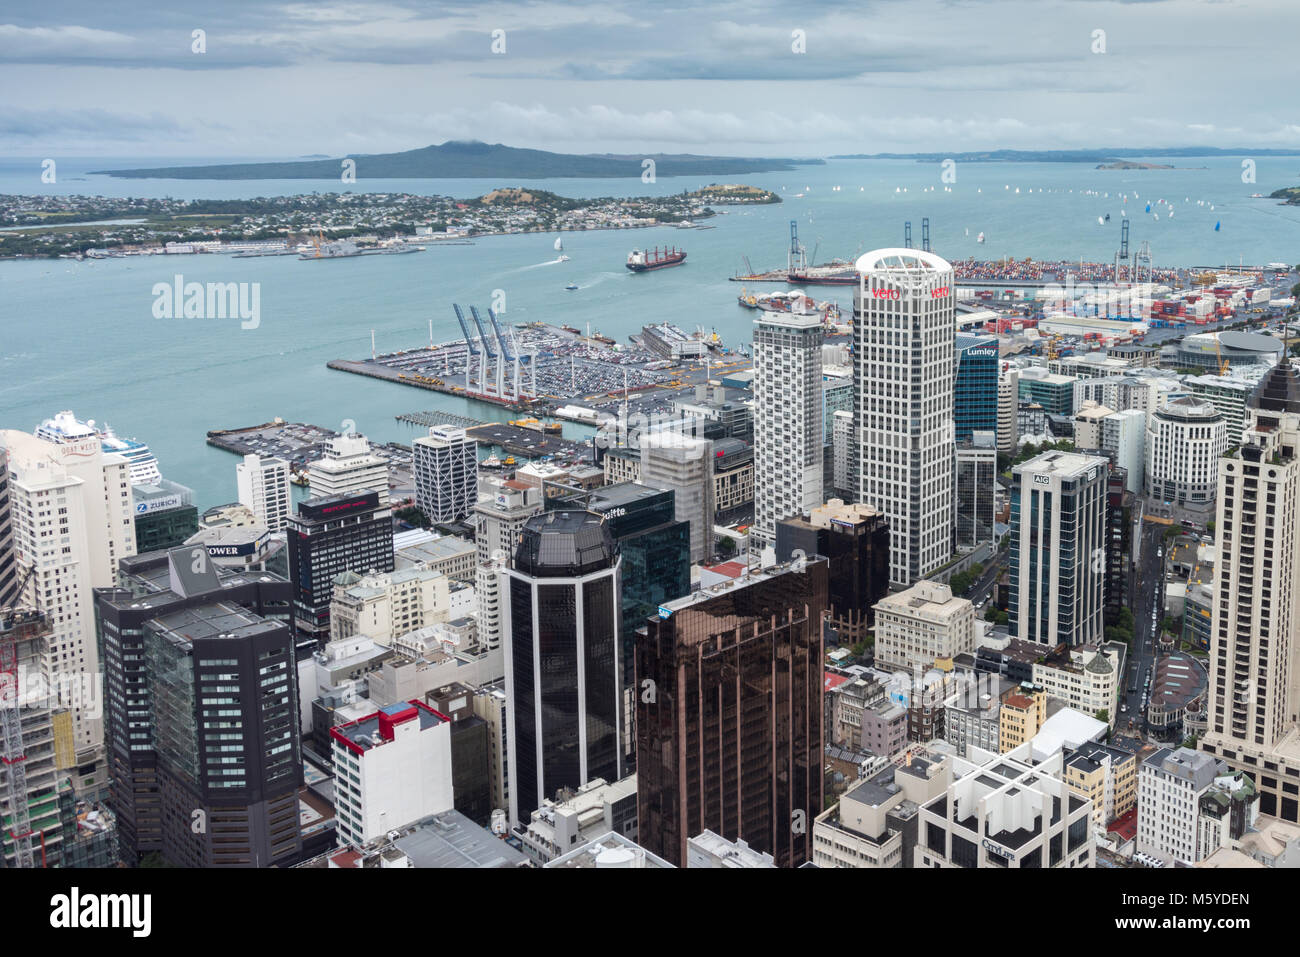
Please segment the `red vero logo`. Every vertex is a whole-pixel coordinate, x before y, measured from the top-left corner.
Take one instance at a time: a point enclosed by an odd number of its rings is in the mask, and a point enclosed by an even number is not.
[[[873,294],[876,299],[885,299],[896,300],[900,299],[900,293],[898,289],[877,288],[873,290]]]
[[[944,287],[939,287],[931,291],[931,298],[934,299],[945,297],[949,295],[950,291],[949,286],[942,286]]]

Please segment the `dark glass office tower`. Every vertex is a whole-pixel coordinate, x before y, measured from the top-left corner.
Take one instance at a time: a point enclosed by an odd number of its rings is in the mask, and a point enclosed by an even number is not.
[[[956,440],[968,439],[973,431],[997,431],[999,364],[999,345],[996,337],[958,333],[955,338],[956,371],[953,412]]]
[[[690,524],[676,519],[674,491],[633,482],[626,482],[602,487],[589,492],[552,499],[547,502],[547,509],[583,507],[604,516],[621,556],[621,640],[623,651],[621,684],[625,691],[625,759],[628,763],[625,774],[635,770],[635,745],[631,733],[633,718],[631,698],[633,651],[636,632],[663,603],[687,595],[690,590]]]
[[[853,645],[865,639],[874,622],[874,605],[888,593],[890,536],[886,516],[869,506],[858,504],[847,505],[834,499],[807,518],[791,518],[777,523],[775,548],[777,561],[788,562],[799,552],[805,557],[822,556],[829,561],[828,623],[840,644]]]
[[[773,854],[778,866],[796,867],[811,859],[811,824],[823,808],[823,683],[821,621],[828,594],[828,564],[819,558],[801,565],[784,565],[667,603],[637,637],[636,650],[639,844],[678,866],[684,866],[687,840],[708,828],[730,840],[743,839],[757,851]]]
[[[322,645],[329,640],[331,603],[334,577],[343,572],[390,572],[394,570],[393,532],[390,506],[381,503],[378,492],[365,492],[315,498],[298,503],[297,514],[286,520],[290,575],[294,587],[294,623],[301,642],[300,655],[311,642]]]
[[[95,590],[96,627],[105,674],[105,739],[112,781],[110,802],[117,816],[122,860],[134,864],[145,854],[159,850],[175,866],[248,867],[290,863],[301,850],[296,794],[301,778],[295,657],[290,622],[291,583],[268,573],[234,573],[214,565],[203,546],[185,546],[174,550],[127,557],[118,562],[119,587]]]
[[[620,606],[620,556],[604,516],[584,510],[556,510],[528,519],[511,568],[502,570],[504,652],[507,694],[511,705],[507,717],[511,824],[527,820],[532,811],[562,788],[577,788],[593,778],[615,781],[624,775],[621,746],[622,697],[619,632]]]

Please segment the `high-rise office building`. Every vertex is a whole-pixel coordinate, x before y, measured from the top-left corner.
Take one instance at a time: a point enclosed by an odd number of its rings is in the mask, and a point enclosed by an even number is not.
[[[583,510],[557,510],[533,517],[525,524],[512,566],[500,572],[503,595],[503,630],[507,696],[509,808],[512,825],[529,819],[531,812],[562,788],[577,788],[594,778],[617,780],[623,776],[622,733],[622,649],[620,643],[620,557],[605,517]]]
[[[874,623],[874,605],[888,592],[890,535],[884,515],[869,505],[845,504],[842,500],[832,499],[824,505],[813,509],[807,517],[781,520],[777,526],[776,559],[783,562],[816,556],[826,557],[829,565],[828,603],[826,621],[840,644],[850,646],[865,640]]]
[[[251,510],[261,524],[273,533],[284,528],[291,512],[291,500],[289,464],[282,459],[249,453],[236,467],[236,474],[239,503]]]
[[[764,312],[753,323],[755,427],[755,521],[750,533],[758,544],[774,544],[778,520],[804,515],[823,502],[824,399],[822,369],[823,328],[820,315]]]
[[[1207,509],[1214,500],[1219,471],[1219,460],[1228,445],[1227,423],[1211,402],[1185,395],[1168,402],[1150,417],[1147,424],[1145,478],[1148,493],[1168,503],[1195,509]]]
[[[297,794],[302,775],[299,738],[297,672],[290,616],[291,583],[267,573],[232,573],[218,567],[200,545],[124,559],[116,587],[95,590],[95,615],[105,663],[106,739],[112,774],[111,802],[117,817],[122,858],[130,863],[155,850],[176,867],[255,867],[289,863],[301,852]]]
[[[665,602],[687,595],[691,589],[690,525],[675,518],[674,491],[628,482],[547,501],[548,509],[582,507],[604,516],[621,557],[621,605],[620,618],[622,654],[623,722],[625,774],[635,770],[633,669],[635,633]]]
[[[690,524],[692,562],[708,561],[713,557],[715,512],[713,463],[714,459],[713,443],[709,440],[669,429],[643,431],[639,437],[641,453],[640,481],[646,485],[673,490],[676,519]]]
[[[498,582],[499,570],[512,560],[524,523],[542,509],[542,492],[540,488],[519,481],[494,479],[487,482],[473,510],[476,527],[476,575],[477,629],[479,648],[485,651],[493,651],[501,646],[501,612]]]
[[[1000,374],[998,381],[998,418],[997,433],[998,451],[1004,454],[1013,454],[1017,446],[1018,434],[1019,374],[1018,370],[1006,367]]]
[[[94,639],[92,588],[112,586],[118,561],[136,553],[128,459],[118,454],[103,452],[98,433],[57,443],[16,431],[0,431],[0,445],[8,449],[14,549],[17,563],[28,583],[19,601],[25,608],[43,611],[54,630],[49,639],[43,677],[53,687],[61,680],[98,682],[101,672],[100,651]],[[79,773],[78,789],[103,784],[93,769],[102,741],[102,719],[89,706],[74,708],[74,745]]]
[[[448,426],[430,427],[428,436],[416,439],[413,444],[413,466],[415,479],[416,505],[432,523],[450,523],[466,518],[477,501],[477,442],[462,429]]]
[[[1056,451],[1043,453],[1012,469],[1008,626],[1010,635],[1049,646],[1092,644],[1102,640],[1104,591],[1106,568],[1106,528],[1108,460],[1098,456]]]
[[[973,431],[996,432],[998,425],[999,397],[999,346],[997,337],[958,333],[955,338],[956,363],[954,405],[955,437],[959,441],[969,438]]]
[[[297,512],[288,522],[289,567],[294,589],[294,625],[303,642],[314,641],[322,646],[330,639],[330,607],[335,577],[344,572],[390,572],[394,570],[394,547],[390,507],[379,502],[379,492],[368,491],[357,494],[315,498],[299,503]]]
[[[1300,701],[1300,591],[1300,401],[1300,372],[1291,363],[1279,364],[1263,378],[1248,403],[1239,449],[1218,461],[1216,596],[1212,620],[1207,730],[1201,748],[1252,776],[1260,795],[1260,812],[1296,824],[1300,814],[1300,727],[1297,722]]]
[[[823,803],[824,720],[821,621],[827,599],[828,563],[818,558],[796,566],[782,565],[667,603],[636,638],[638,834],[642,846],[679,866],[687,860],[687,841],[707,828],[729,840],[743,839],[756,851],[772,854],[778,866],[797,867],[811,858],[811,830]]]
[[[990,431],[974,431],[965,439],[958,441],[955,451],[955,468],[953,525],[954,547],[959,550],[969,550],[994,539],[995,501],[997,466],[996,434]]]
[[[857,390],[856,421],[860,491],[857,500],[873,505],[886,515],[891,533],[891,583],[904,588],[948,561],[951,547],[954,428],[954,380],[955,298],[952,267],[937,255],[908,248],[873,250],[856,261],[861,283],[855,296],[854,367]]]
[[[835,495],[851,501],[857,495],[858,487],[856,476],[856,451],[853,440],[854,431],[853,426],[854,417],[852,412],[836,411],[833,416],[832,429],[832,489]]]
[[[354,433],[336,436],[331,440],[323,457],[311,463],[308,469],[309,482],[313,498],[369,491],[378,491],[382,505],[389,503],[389,470],[387,460],[371,451],[370,443],[365,437]]]
[[[135,516],[134,521],[137,546],[137,552],[141,553],[177,547],[198,531],[198,513],[193,501],[193,491],[189,488],[161,477],[154,483],[133,485],[132,492]]]

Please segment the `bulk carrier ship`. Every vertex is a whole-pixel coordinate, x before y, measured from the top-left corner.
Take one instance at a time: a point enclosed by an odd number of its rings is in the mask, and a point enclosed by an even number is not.
[[[686,252],[667,248],[661,250],[657,247],[652,251],[635,249],[628,254],[626,266],[630,271],[638,273],[682,264],[687,256]]]

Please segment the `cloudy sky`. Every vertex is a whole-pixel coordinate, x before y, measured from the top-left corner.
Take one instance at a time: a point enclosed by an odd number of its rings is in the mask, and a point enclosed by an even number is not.
[[[701,152],[743,155],[817,156],[847,152],[1189,145],[1300,147],[1293,47],[1300,23],[1298,0],[868,0],[864,2],[590,2],[586,0],[438,3],[409,0],[306,3],[235,0],[138,4],[125,0],[6,0],[0,8],[0,155],[247,157],[387,152],[460,138],[571,152]],[[205,52],[193,52],[195,30],[204,30]]]

